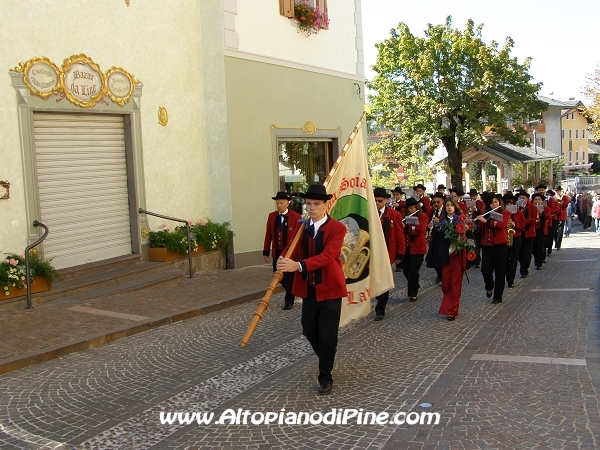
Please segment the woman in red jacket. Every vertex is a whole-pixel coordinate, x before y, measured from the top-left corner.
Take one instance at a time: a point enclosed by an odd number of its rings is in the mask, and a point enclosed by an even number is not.
[[[552,220],[552,209],[549,207],[544,205],[545,196],[541,193],[536,193],[531,196],[532,203],[538,210],[538,214],[535,226],[536,234],[533,245],[533,254],[536,270],[541,270],[542,265],[545,261],[546,253],[546,245],[548,237],[548,231],[551,226]]]
[[[484,199],[486,207],[486,212],[476,217],[480,224],[477,228],[479,235],[482,255],[481,270],[484,280],[486,292],[488,298],[494,297],[492,303],[496,304],[502,302],[502,298],[505,285],[505,280],[508,250],[507,225],[510,218],[510,213],[505,210],[501,194],[491,194]]]
[[[504,203],[507,209],[513,209],[508,223],[513,231],[512,244],[508,249],[506,276],[506,280],[509,288],[514,288],[514,279],[515,279],[522,238],[526,226],[525,217],[522,211],[518,210],[516,203],[516,198],[511,191],[503,196]]]
[[[407,279],[407,291],[410,303],[417,300],[418,291],[420,287],[419,282],[419,271],[423,262],[424,256],[427,252],[426,243],[426,234],[428,222],[427,215],[422,212],[418,202],[415,198],[408,198],[406,202],[404,235],[406,240],[406,248],[404,257],[402,263],[402,269],[404,274]],[[412,219],[407,219],[410,215]]]

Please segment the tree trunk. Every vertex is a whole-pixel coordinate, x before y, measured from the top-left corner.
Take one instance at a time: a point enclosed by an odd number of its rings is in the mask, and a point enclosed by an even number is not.
[[[451,187],[460,187],[462,190],[462,151],[460,147],[460,142],[457,144],[455,136],[449,136],[442,139],[443,144],[447,151],[448,155],[448,166],[450,170],[451,182]]]

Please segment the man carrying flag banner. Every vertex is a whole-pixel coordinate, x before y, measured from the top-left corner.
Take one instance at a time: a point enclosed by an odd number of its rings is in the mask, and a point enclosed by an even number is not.
[[[368,170],[362,127],[363,115],[350,136],[324,184],[328,194],[332,194],[332,198],[328,202],[328,214],[346,226],[346,232],[341,255],[348,293],[348,297],[343,298],[340,322],[341,327],[368,315],[370,311],[370,299],[389,290],[394,287],[393,274],[389,262],[388,253],[377,209],[373,197],[373,190]]]

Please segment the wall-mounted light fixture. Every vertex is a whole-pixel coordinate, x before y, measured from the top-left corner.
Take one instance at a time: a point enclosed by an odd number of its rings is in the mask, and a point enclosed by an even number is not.
[[[361,95],[361,87],[358,83],[354,83],[354,86],[358,87],[356,93],[359,98],[359,99],[364,100],[363,96],[362,98]]]

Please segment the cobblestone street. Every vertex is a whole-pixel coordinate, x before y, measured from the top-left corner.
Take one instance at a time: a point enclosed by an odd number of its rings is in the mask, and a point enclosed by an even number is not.
[[[392,292],[384,321],[374,322],[373,314],[341,330],[334,372],[334,390],[329,396],[317,396],[317,360],[301,332],[299,303],[290,311],[281,311],[282,294],[276,294],[246,349],[238,345],[257,305],[255,301],[140,333],[104,346],[75,353],[0,376],[0,449],[290,449],[519,448],[600,448],[600,321],[598,292],[600,288],[599,235],[581,231],[580,225],[558,252],[554,252],[541,271],[533,271],[528,279],[517,279],[515,288],[505,290],[504,302],[495,306],[486,298],[481,274],[474,268],[467,273],[458,319],[451,323],[438,313],[442,290],[433,283],[435,271],[421,267],[422,287],[417,302],[407,302],[404,275],[395,272],[396,289]],[[336,408],[390,413],[439,412],[440,424],[359,424],[352,420],[345,424],[292,425],[286,424],[160,424],[160,412],[213,412],[217,418],[224,411],[328,413]],[[127,295],[143,303],[144,289]],[[94,305],[110,310],[110,302]]]

